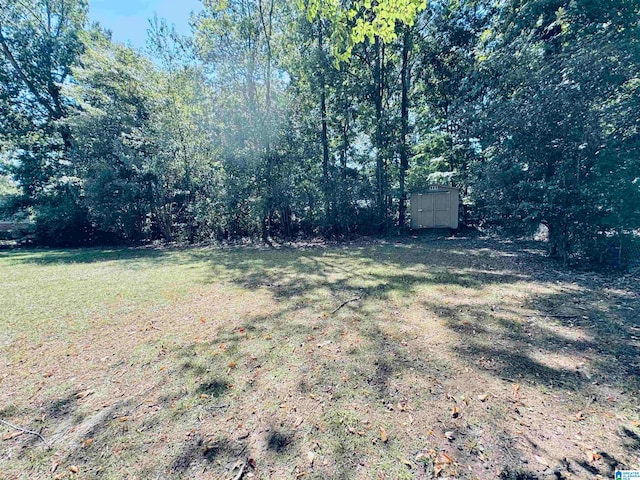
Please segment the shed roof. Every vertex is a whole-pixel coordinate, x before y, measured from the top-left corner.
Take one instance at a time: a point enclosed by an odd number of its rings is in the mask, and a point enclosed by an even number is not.
[[[411,193],[427,193],[431,191],[439,191],[446,190],[455,191],[459,191],[458,187],[453,187],[444,185],[434,184],[435,185],[430,185],[426,187],[419,188],[415,188],[411,190]]]

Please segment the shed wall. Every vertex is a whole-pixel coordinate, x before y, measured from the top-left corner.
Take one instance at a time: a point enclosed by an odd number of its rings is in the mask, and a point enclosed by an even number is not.
[[[412,193],[410,198],[411,226],[412,229],[432,228],[445,228],[458,229],[458,216],[459,196],[458,189],[451,187],[433,187],[428,190]]]

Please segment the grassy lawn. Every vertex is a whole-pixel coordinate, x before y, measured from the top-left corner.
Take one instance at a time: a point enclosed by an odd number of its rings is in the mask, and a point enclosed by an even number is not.
[[[611,478],[615,467],[640,468],[640,289],[638,279],[566,272],[544,257],[536,244],[502,242],[484,238],[428,238],[303,248],[92,249],[0,252],[0,419],[39,433],[45,440],[0,424],[0,478],[167,478],[358,478],[388,479],[445,477],[470,479]]]

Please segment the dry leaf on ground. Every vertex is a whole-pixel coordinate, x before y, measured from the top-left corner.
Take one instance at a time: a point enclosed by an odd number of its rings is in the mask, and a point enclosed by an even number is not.
[[[90,390],[86,390],[76,393],[75,397],[78,399],[83,399],[94,393],[94,391],[89,389]]]

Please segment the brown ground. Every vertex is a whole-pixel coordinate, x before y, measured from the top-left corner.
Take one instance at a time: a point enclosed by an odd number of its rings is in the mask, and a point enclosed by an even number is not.
[[[640,299],[637,278],[569,272],[543,257],[537,244],[501,242],[484,238],[433,239],[428,237],[398,242],[375,242],[346,246],[266,250],[243,248],[127,252],[123,259],[117,253],[45,253],[30,261],[28,254],[0,271],[6,279],[14,268],[81,268],[75,289],[87,288],[80,277],[97,272],[104,262],[115,262],[124,289],[131,276],[161,270],[166,285],[162,301],[99,300],[107,307],[89,315],[82,327],[65,329],[81,312],[38,324],[39,336],[6,322],[9,339],[0,345],[0,419],[41,433],[50,449],[37,437],[0,425],[0,478],[441,478],[489,479],[612,478],[614,468],[640,469]],[[180,282],[180,275],[193,275],[193,282],[172,294],[172,282]],[[14,294],[30,296],[15,285],[9,292]],[[0,260],[16,260],[8,252]]]

